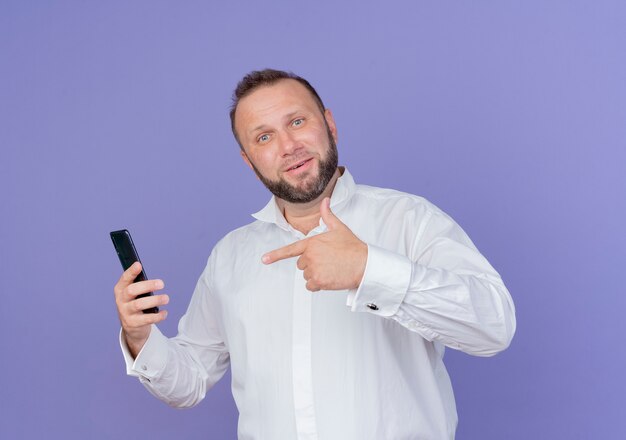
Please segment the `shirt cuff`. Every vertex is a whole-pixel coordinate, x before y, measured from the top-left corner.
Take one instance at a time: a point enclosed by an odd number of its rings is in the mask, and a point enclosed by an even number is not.
[[[348,292],[347,304],[352,311],[359,312],[365,311],[382,316],[391,316],[396,314],[407,292],[411,278],[413,265],[410,259],[405,256],[368,244],[368,254],[364,276],[357,290]]]
[[[167,339],[160,331],[156,325],[152,325],[150,334],[141,350],[134,360],[127,345],[122,330],[120,330],[119,340],[126,365],[126,370],[128,375],[147,380],[149,382],[159,376],[164,369],[167,361],[168,348]]]

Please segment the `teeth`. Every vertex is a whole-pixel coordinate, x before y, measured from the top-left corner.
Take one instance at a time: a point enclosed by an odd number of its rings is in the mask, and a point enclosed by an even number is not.
[[[296,169],[302,166],[306,161],[303,162],[298,164],[291,168],[289,169],[292,170]]]

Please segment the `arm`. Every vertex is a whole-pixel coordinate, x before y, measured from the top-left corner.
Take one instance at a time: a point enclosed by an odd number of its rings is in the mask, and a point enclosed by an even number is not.
[[[478,251],[464,232],[452,219],[440,212],[429,212],[423,231],[417,238],[410,257],[369,245],[365,272],[358,289],[349,296],[348,303],[354,311],[368,312],[395,320],[408,329],[418,333],[427,340],[440,342],[445,345],[474,355],[489,356],[505,349],[510,343],[516,328],[514,304],[499,275]]]
[[[138,377],[141,382],[154,396],[174,407],[189,407],[198,403],[205,397],[206,393],[223,375],[229,364],[229,358],[210,299],[209,276],[211,264],[209,259],[209,264],[197,283],[188,311],[179,322],[178,335],[171,339],[166,338],[154,324],[148,327],[148,336],[135,357],[127,341],[124,326],[120,335],[120,342],[126,363],[127,374]]]
[[[408,237],[412,244],[408,256],[364,243],[330,211],[328,198],[321,205],[321,216],[328,227],[328,231],[267,253],[263,258],[263,263],[270,264],[285,258],[298,257],[297,266],[302,271],[309,290],[352,290],[348,297],[348,305],[355,311],[367,312],[395,320],[410,330],[418,333],[431,342],[435,340],[445,345],[474,355],[489,356],[508,347],[515,330],[515,314],[513,302],[499,275],[479,252],[461,228],[448,216],[436,209],[427,211],[425,219],[418,223],[415,237]]]

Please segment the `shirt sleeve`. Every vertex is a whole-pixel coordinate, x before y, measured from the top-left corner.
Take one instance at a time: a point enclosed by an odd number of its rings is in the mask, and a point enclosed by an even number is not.
[[[490,356],[508,347],[515,331],[516,325],[514,304],[508,291],[497,272],[479,252],[461,228],[449,217],[441,212],[430,212],[421,233],[416,238],[415,245],[408,256],[372,245],[368,245],[368,256],[364,276],[358,290],[348,295],[348,304],[353,312],[367,312],[394,320],[430,341],[437,341],[449,347],[480,356]]]
[[[120,331],[120,342],[128,375],[138,377],[141,383],[156,397],[174,407],[191,407],[200,402],[205,396],[207,391],[222,377],[229,365],[229,356],[215,311],[215,306],[211,304],[208,278],[209,264],[197,283],[189,308],[179,323],[177,336],[169,339],[160,332],[157,326],[153,325],[148,339],[135,359],[132,357]]]

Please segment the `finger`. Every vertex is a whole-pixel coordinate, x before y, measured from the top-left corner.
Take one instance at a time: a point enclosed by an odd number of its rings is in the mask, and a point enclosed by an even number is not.
[[[315,282],[311,280],[308,280],[306,284],[306,289],[312,292],[316,292],[320,290],[320,286]]]
[[[132,313],[143,313],[143,309],[144,310],[150,309],[154,307],[159,307],[168,304],[170,299],[168,295],[164,294],[159,295],[154,295],[141,298],[134,300],[129,303],[129,308]]]
[[[145,320],[143,321],[147,324],[155,324],[164,320],[167,318],[168,312],[167,310],[162,310],[155,314],[142,314],[140,319]],[[148,315],[153,315],[151,316]]]
[[[114,292],[116,297],[119,296],[128,285],[132,284],[135,279],[141,272],[141,265],[139,262],[135,262],[125,271],[123,273],[114,287]]]
[[[123,327],[127,330],[136,329],[141,327],[146,324],[143,315],[155,315],[155,313],[144,313],[144,310],[148,310],[169,303],[169,297],[164,298],[163,295],[142,298],[122,305],[119,310],[120,320]]]
[[[126,294],[133,298],[128,298],[128,300],[132,300],[135,297],[141,294],[162,290],[164,287],[164,282],[159,279],[155,280],[148,280],[135,283],[128,286],[125,290]]]
[[[168,315],[168,311],[166,310],[162,310],[155,314],[142,314],[141,320],[142,319],[147,324],[156,324],[166,319]],[[151,316],[148,315],[153,315]]]
[[[265,264],[271,264],[277,261],[301,255],[305,251],[307,242],[308,239],[304,239],[291,244],[275,250],[265,254],[262,258],[262,262]]]
[[[330,209],[330,198],[326,197],[322,202],[320,207],[320,211],[322,219],[326,225],[329,230],[334,230],[344,225],[334,214]]]
[[[134,326],[138,327],[142,327],[147,325],[156,324],[162,321],[166,318],[168,314],[167,310],[162,310],[155,314],[149,313],[151,314],[141,314],[137,315],[134,324]]]
[[[136,277],[141,273],[142,267],[140,262],[135,262],[125,271],[124,271],[118,283],[119,284],[123,284],[122,288],[127,285],[132,284]]]
[[[297,268],[300,270],[305,270],[307,266],[307,261],[303,255],[302,255],[298,258],[297,263]]]
[[[118,312],[123,323],[132,322],[136,315],[143,313],[144,310],[151,309],[166,304],[168,304],[170,299],[168,295],[164,294],[158,295],[149,295],[139,298],[134,298],[128,301],[115,300],[118,308]]]

